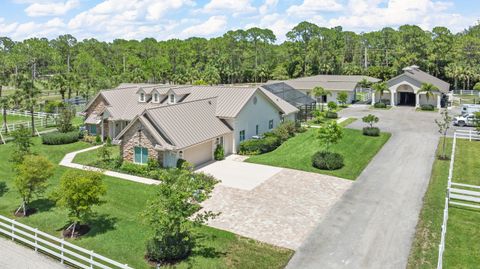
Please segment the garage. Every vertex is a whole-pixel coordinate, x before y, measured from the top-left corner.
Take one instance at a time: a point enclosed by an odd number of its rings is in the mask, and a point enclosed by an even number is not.
[[[210,161],[213,160],[213,149],[212,145],[213,141],[211,140],[206,142],[196,145],[185,150],[183,154],[185,160],[194,165],[194,166],[198,166],[202,164]]]

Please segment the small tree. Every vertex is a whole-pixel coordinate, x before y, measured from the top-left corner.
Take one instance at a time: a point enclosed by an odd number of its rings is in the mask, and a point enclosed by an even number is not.
[[[368,124],[370,128],[373,128],[373,124],[377,123],[379,122],[379,118],[376,116],[372,114],[370,114],[368,115],[363,117],[362,120],[363,122]]]
[[[111,153],[107,144],[105,144],[99,148],[97,154],[98,158],[104,163],[107,163],[111,158]]]
[[[220,144],[219,143],[216,147],[216,148],[214,152],[214,159],[217,160],[221,160],[225,159],[224,153],[224,149],[222,145]]]
[[[92,206],[102,204],[101,198],[106,192],[106,188],[102,181],[102,173],[79,170],[69,170],[62,175],[58,188],[52,193],[52,197],[58,205],[68,210],[68,217],[71,223],[71,224],[65,231],[70,234],[70,237],[74,237],[77,225],[86,219],[86,218],[92,211]]]
[[[446,152],[446,140],[447,132],[450,127],[450,124],[452,119],[449,114],[447,108],[445,108],[441,113],[441,119],[439,120],[436,119],[435,122],[439,128],[438,131],[442,136],[442,152],[440,156],[441,159],[447,159]]]
[[[27,216],[27,210],[33,195],[37,195],[41,193],[45,190],[46,186],[47,179],[53,175],[53,167],[52,163],[42,156],[27,155],[23,157],[23,161],[16,167],[17,172],[17,176],[14,180],[14,184],[22,199],[22,203],[15,213],[17,214],[19,211],[23,209],[23,216]]]
[[[386,83],[387,82],[380,82],[373,84],[372,87],[375,92],[375,93],[379,93],[379,102],[383,104],[382,97],[385,91],[386,92],[390,92]]]
[[[320,97],[322,97],[321,100],[321,110],[323,113],[323,104],[324,104],[323,100],[323,96],[331,95],[333,94],[329,91],[323,88],[323,87],[318,86],[314,88],[313,87],[312,92],[313,96],[317,99]]]
[[[348,94],[345,92],[340,92],[339,94],[338,92],[337,98],[338,102],[343,106],[345,106],[347,102],[348,98]]]
[[[330,111],[334,111],[338,107],[336,103],[332,101],[331,101],[329,102],[328,102],[327,106],[329,110]]]
[[[75,114],[74,110],[71,108],[67,107],[61,109],[59,114],[58,121],[58,128],[59,132],[64,133],[70,132],[74,130],[72,123],[73,117],[74,119]]]
[[[438,87],[437,87],[430,83],[423,83],[418,91],[418,92],[422,92],[425,93],[425,94],[427,101],[428,102],[430,98],[434,96],[434,92],[439,91]]]
[[[323,145],[326,151],[329,151],[331,145],[337,144],[342,138],[343,136],[343,128],[339,125],[338,125],[336,121],[331,121],[327,123],[323,126],[324,127],[319,128],[317,137],[322,145]]]
[[[33,144],[29,130],[22,125],[20,125],[19,128],[12,132],[13,142],[15,150],[13,152],[11,156],[11,161],[17,164],[18,164],[22,163],[24,156],[30,154],[30,149]]]
[[[195,239],[192,233],[194,227],[204,223],[209,219],[218,215],[209,211],[198,213],[202,208],[200,203],[209,198],[214,186],[218,181],[211,176],[201,173],[195,173],[189,170],[183,169],[171,169],[160,179],[163,182],[157,186],[157,192],[153,199],[149,201],[144,213],[145,221],[154,229],[154,236],[147,244],[147,258],[152,261],[161,262],[165,262],[179,260],[188,257],[195,245]]]

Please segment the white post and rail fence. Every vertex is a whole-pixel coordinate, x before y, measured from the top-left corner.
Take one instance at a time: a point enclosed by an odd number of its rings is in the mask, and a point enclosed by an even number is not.
[[[133,269],[126,264],[123,264],[105,257],[90,250],[82,248],[71,243],[48,234],[39,230],[0,215],[0,235],[9,238],[33,249],[37,252],[41,252],[60,261],[60,263],[68,265],[73,267],[89,269],[93,268],[112,269]]]
[[[449,214],[449,206],[454,205],[462,207],[467,207],[480,209],[480,186],[453,182],[453,176],[457,139],[466,139],[470,141],[476,140],[480,140],[480,137],[476,131],[460,130],[456,130],[454,134],[452,146],[452,150],[450,162],[447,187],[443,216],[441,236],[439,247],[437,269],[443,269],[443,254],[445,250],[445,244]]]

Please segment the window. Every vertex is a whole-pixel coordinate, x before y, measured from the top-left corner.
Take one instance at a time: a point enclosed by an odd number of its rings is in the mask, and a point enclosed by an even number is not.
[[[146,164],[148,160],[148,149],[143,147],[135,147],[134,150],[134,162],[140,164]]]
[[[239,132],[239,136],[241,136],[239,138],[240,142],[244,141],[245,139],[245,130],[243,130]]]
[[[154,95],[154,102],[158,103],[159,99],[158,95],[156,92]]]
[[[145,100],[145,94],[144,93],[140,93],[140,100],[139,98],[140,102],[144,102]]]
[[[270,120],[269,123],[269,129],[273,129],[273,120]]]
[[[256,135],[260,134],[259,133],[259,126],[257,123],[256,128]]]
[[[175,103],[175,95],[174,94],[170,94],[169,99],[170,97],[170,103],[173,104]]]
[[[89,125],[90,127],[90,133],[91,135],[95,135],[97,134],[97,130],[96,130],[97,128],[96,127],[98,126],[94,125]]]

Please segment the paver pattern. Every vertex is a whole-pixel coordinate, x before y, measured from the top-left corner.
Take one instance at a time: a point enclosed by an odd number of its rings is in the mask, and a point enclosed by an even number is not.
[[[315,227],[304,243],[297,251],[287,267],[292,269],[325,268],[367,268],[371,269],[398,268],[404,269],[406,266],[418,218],[422,205],[422,200],[428,184],[438,139],[437,128],[433,120],[440,117],[438,113],[430,112],[417,112],[411,107],[396,107],[389,110],[372,110],[367,107],[354,106],[340,112],[342,117],[355,117],[360,118],[368,114],[375,114],[380,118],[379,127],[384,131],[392,132],[392,136],[349,189],[327,214],[322,222]],[[361,128],[366,125],[360,119],[349,126],[353,128]]]
[[[204,209],[222,213],[217,218],[209,222],[209,226],[230,231],[241,235],[278,246],[294,249],[299,247],[309,233],[331,207],[351,185],[352,181],[324,175],[282,168],[280,172],[274,175],[252,190],[233,188],[222,185],[217,185],[210,199],[203,203]]]

